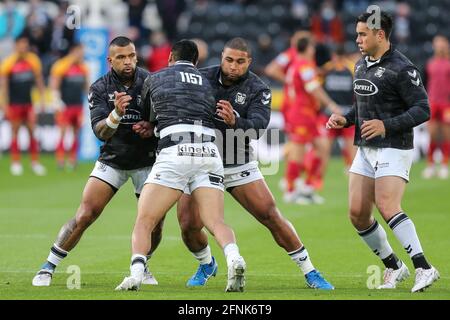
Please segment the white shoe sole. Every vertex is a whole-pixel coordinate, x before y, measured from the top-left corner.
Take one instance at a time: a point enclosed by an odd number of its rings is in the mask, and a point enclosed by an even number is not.
[[[153,277],[155,276],[145,275],[143,280],[142,283],[142,284],[147,285],[158,285],[158,281]]]
[[[242,292],[244,291],[245,283],[245,275],[244,277],[245,269],[245,265],[241,264],[237,264],[239,265],[234,266],[234,274],[232,278],[228,280],[228,282],[227,287],[225,291],[228,292]]]

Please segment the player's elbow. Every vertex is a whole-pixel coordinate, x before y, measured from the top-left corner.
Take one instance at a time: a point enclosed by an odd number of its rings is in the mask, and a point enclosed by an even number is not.
[[[431,112],[430,107],[428,103],[429,102],[422,104],[420,111],[421,109],[420,115],[421,116],[417,117],[419,121],[419,124],[423,123],[429,120],[430,120],[431,116]]]
[[[264,69],[264,73],[266,74],[266,76],[273,78],[276,73],[275,69],[276,69],[273,63],[268,64]]]
[[[271,63],[264,68],[264,71],[265,75],[272,79],[274,79],[281,82],[284,82],[284,75],[283,71],[279,68],[279,66],[273,63]]]

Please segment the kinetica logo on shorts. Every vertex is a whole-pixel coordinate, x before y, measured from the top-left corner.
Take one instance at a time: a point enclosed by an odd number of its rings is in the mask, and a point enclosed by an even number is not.
[[[353,88],[355,93],[362,96],[368,96],[376,94],[378,92],[378,88],[377,87],[374,83],[369,80],[365,79],[357,79],[352,83],[354,84]]]

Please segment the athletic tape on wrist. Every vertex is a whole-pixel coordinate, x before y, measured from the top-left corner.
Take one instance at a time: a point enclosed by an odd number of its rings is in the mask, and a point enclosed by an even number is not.
[[[117,129],[119,125],[119,123],[114,123],[110,120],[109,116],[106,120],[106,125],[111,128],[113,129]]]
[[[124,116],[119,116],[116,111],[115,108],[110,114],[114,119],[115,120],[118,122],[120,122],[123,117]]]

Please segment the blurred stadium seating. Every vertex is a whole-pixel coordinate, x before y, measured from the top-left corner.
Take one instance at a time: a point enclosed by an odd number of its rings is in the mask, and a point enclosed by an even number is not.
[[[152,49],[151,36],[152,31],[166,31],[170,42],[183,38],[199,38],[205,40],[209,47],[209,56],[203,65],[219,64],[221,50],[228,39],[238,36],[248,39],[253,47],[255,57],[252,68],[274,89],[274,100],[273,109],[277,109],[281,100],[279,89],[281,85],[265,77],[258,65],[258,61],[265,63],[273,58],[280,52],[288,47],[291,34],[298,29],[310,29],[313,15],[318,14],[326,1],[300,0],[230,0],[226,1],[202,0],[134,0],[130,1],[114,0],[100,0],[94,2],[100,10],[94,22],[109,29],[111,39],[118,35],[127,35],[134,40],[140,53],[141,65],[145,66],[147,58]],[[43,64],[44,75],[47,79],[49,70],[53,62],[67,51],[68,47],[74,38],[74,30],[69,30],[64,24],[67,14],[67,5],[77,5],[81,10],[81,28],[92,23],[93,3],[85,0],[57,1],[9,1],[0,2],[0,60],[9,54],[13,48],[13,39],[24,29],[30,29],[33,36],[32,43]],[[407,37],[398,42],[394,35],[392,40],[419,68],[423,74],[425,63],[432,53],[431,40],[438,32],[450,37],[449,19],[450,11],[450,0],[417,0],[399,1],[389,0],[372,2],[392,14],[397,19],[400,15],[400,5],[407,5],[407,13],[402,23],[402,31],[406,25]],[[342,23],[345,49],[349,52],[356,52],[354,18],[369,6],[369,1],[337,0],[332,2]],[[4,121],[0,126],[0,150],[8,149],[7,125]],[[258,39],[261,35],[268,36],[272,43],[263,52],[259,52]],[[165,29],[169,26],[175,28],[175,32]],[[334,43],[327,41],[326,45],[333,47]],[[49,115],[40,117],[46,119],[48,125]],[[52,110],[46,110],[51,116]]]

